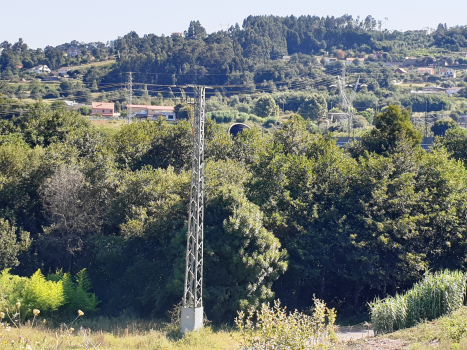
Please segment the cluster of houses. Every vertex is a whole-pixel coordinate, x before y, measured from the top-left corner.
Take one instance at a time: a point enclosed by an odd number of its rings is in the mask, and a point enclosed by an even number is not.
[[[435,68],[431,67],[420,67],[415,70],[420,74],[435,75],[437,71],[440,76],[443,76],[447,78],[456,78],[457,76],[456,72],[454,69],[448,68],[439,68],[435,70]],[[401,74],[401,75],[409,73],[407,69],[402,68],[398,67],[394,72],[397,74]]]
[[[128,104],[127,107],[130,117],[134,117],[140,120],[156,120],[162,117],[169,121],[176,121],[176,114],[173,106],[162,106],[144,105]],[[115,112],[115,104],[111,102],[92,102],[92,108],[91,115],[96,116],[112,117],[116,117],[117,115]]]
[[[457,87],[445,88],[432,85],[434,86],[428,86],[424,87],[419,90],[411,90],[412,95],[413,94],[430,94],[445,93],[449,96],[459,93],[459,92],[465,88],[461,87]]]

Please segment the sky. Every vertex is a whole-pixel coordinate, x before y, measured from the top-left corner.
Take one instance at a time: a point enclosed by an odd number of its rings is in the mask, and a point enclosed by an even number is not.
[[[209,33],[224,29],[237,23],[241,26],[244,19],[250,15],[275,15],[282,16],[293,15],[340,16],[346,14],[362,18],[370,15],[383,22],[383,28],[402,30],[421,29],[427,27],[436,28],[439,23],[445,23],[449,26],[467,25],[467,0],[451,0],[443,7],[443,2],[432,0],[421,1],[409,0],[331,0],[327,1],[269,0],[237,0],[233,1],[211,0],[188,1],[184,0],[133,0],[129,1],[119,0],[43,0],[39,2],[32,0],[1,0],[0,42],[6,40],[14,44],[20,37],[32,48],[44,48],[48,45],[55,46],[75,40],[87,42],[108,42],[135,30],[140,36],[146,34],[169,35],[173,32],[183,32],[187,29],[191,20],[199,20]]]

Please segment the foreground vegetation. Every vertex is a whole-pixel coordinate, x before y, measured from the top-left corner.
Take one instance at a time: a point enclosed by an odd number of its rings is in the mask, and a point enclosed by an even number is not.
[[[466,290],[466,276],[462,273],[445,271],[439,273],[431,274],[427,274],[422,281],[414,285],[414,287],[405,293],[394,297],[389,297],[383,300],[376,300],[369,304],[372,324],[375,334],[382,333],[392,332],[396,330],[410,327],[423,320],[432,320],[441,316],[452,313],[461,307],[464,301]]]
[[[193,332],[182,338],[178,337],[173,338],[162,329],[142,331],[135,329],[124,328],[119,331],[96,331],[76,325],[69,328],[64,326],[60,329],[51,328],[41,325],[36,327],[26,326],[19,329],[15,328],[0,327],[0,349],[21,349],[40,350],[75,349],[79,348],[90,349],[135,349],[152,350],[157,349],[178,350],[201,349],[218,349],[233,350],[238,348],[239,334],[220,330],[214,332],[209,327],[197,332]]]
[[[392,105],[377,116],[375,127],[347,149],[338,148],[331,137],[309,132],[307,121],[295,114],[267,134],[255,128],[232,137],[211,120],[206,123],[206,188],[204,298],[207,316],[216,324],[233,321],[239,311],[278,298],[289,308],[305,310],[313,305],[314,295],[339,309],[340,315],[366,313],[366,303],[376,296],[384,297],[407,289],[422,278],[426,270],[464,269],[467,202],[466,132],[458,127],[448,130],[445,137],[438,139],[434,150],[428,153],[420,148],[421,133],[412,126],[409,112]],[[10,275],[31,277],[39,268],[47,281],[58,281],[55,276],[62,274],[73,276],[85,268],[92,286],[84,291],[97,297],[96,314],[115,316],[123,313],[139,317],[165,318],[168,309],[179,302],[183,291],[185,249],[192,146],[191,124],[184,120],[173,125],[163,120],[125,125],[112,134],[101,133],[78,113],[38,102],[28,113],[0,124],[0,269],[11,268]],[[43,310],[45,318],[68,311],[66,302],[55,310]]]
[[[467,306],[462,306],[459,310],[450,315],[442,317],[432,321],[422,322],[414,327],[398,331],[385,336],[391,339],[401,339],[407,341],[411,344],[408,348],[412,350],[431,349],[449,350],[454,349],[467,349]]]

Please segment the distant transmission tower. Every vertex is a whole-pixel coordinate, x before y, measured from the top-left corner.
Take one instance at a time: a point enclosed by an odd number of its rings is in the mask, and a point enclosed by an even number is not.
[[[345,120],[348,125],[348,135],[350,138],[350,131],[354,116],[355,112],[353,107],[353,103],[358,85],[360,77],[359,76],[357,80],[350,96],[348,97],[345,89],[347,85],[346,78],[345,65],[342,73],[342,77],[338,77],[338,81],[340,93],[340,103],[344,113],[345,113]]]
[[[205,168],[204,155],[204,136],[205,114],[205,86],[189,86],[194,88],[195,94],[195,114],[193,120],[193,135],[194,141],[193,145],[192,174],[190,194],[187,244],[186,261],[186,270],[183,303],[181,314],[181,330],[183,334],[203,327],[203,302],[202,298],[203,282],[203,244],[204,234],[203,230],[204,224],[204,172]]]
[[[133,93],[132,89],[133,85],[132,80],[132,72],[129,72],[127,87],[128,97],[128,101],[129,101],[127,106],[128,118],[128,124],[131,124],[131,108],[128,106],[132,104],[132,97]]]

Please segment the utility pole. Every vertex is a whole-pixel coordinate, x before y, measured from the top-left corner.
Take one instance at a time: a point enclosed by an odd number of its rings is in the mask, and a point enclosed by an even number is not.
[[[355,113],[353,106],[353,103],[355,96],[359,83],[360,75],[358,78],[351,93],[350,98],[346,92],[346,79],[345,64],[342,73],[342,78],[338,76],[338,82],[340,93],[340,103],[342,108],[346,114],[346,120],[348,124],[348,136],[350,140],[352,121],[353,123],[353,117]]]
[[[428,100],[426,100],[426,106],[425,121],[425,138],[428,137],[428,127],[427,116],[428,104]]]
[[[132,85],[133,87],[132,78],[132,72],[130,71],[129,73],[127,86],[128,94],[128,100],[129,102],[127,106],[128,118],[128,124],[131,124],[131,108],[129,107],[128,106],[132,104]]]
[[[203,327],[203,303],[202,299],[203,279],[203,239],[204,234],[203,230],[204,226],[204,172],[205,168],[204,157],[204,136],[205,114],[205,86],[189,86],[194,88],[195,94],[195,113],[192,126],[194,140],[193,144],[192,175],[190,193],[189,213],[187,243],[186,262],[186,270],[183,300],[183,305],[181,313],[181,332],[184,333],[196,330]]]

